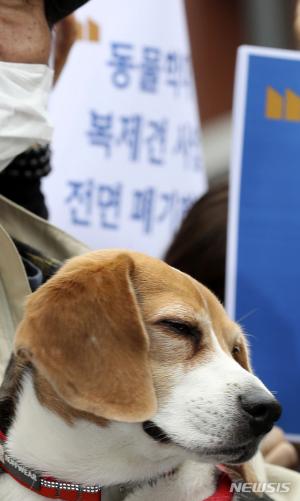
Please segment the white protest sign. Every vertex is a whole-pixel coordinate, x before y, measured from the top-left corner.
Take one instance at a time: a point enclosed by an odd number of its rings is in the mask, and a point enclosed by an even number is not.
[[[81,38],[73,48],[67,65],[52,96],[51,109],[55,130],[53,145],[53,174],[44,182],[52,221],[94,248],[121,247],[143,251],[160,257],[170,242],[184,215],[192,203],[203,194],[206,188],[206,177],[203,165],[198,114],[195,94],[185,13],[183,0],[111,0],[107,2],[92,0],[76,13]]]

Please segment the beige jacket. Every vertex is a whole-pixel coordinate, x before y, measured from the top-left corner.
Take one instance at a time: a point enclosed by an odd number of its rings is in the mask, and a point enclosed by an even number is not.
[[[35,248],[47,256],[61,261],[88,251],[88,247],[47,222],[10,201],[4,197],[0,195],[0,382],[11,352],[13,339],[16,328],[22,316],[24,301],[30,290],[24,267],[17,250],[11,238],[13,237]]]

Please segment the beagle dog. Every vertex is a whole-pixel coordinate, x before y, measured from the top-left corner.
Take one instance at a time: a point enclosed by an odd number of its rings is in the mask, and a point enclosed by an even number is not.
[[[164,487],[181,472],[190,485],[179,494],[173,492],[157,494],[156,499],[183,501],[201,501],[213,495],[219,476],[216,465],[239,465],[248,461],[255,453],[262,438],[271,428],[280,415],[279,404],[258,378],[251,373],[245,339],[240,327],[228,318],[222,306],[210,291],[190,277],[158,260],[138,253],[116,250],[101,250],[71,259],[45,284],[28,298],[24,317],[16,333],[14,353],[7,370],[0,394],[0,465],[3,471],[0,477],[0,501],[38,501],[47,498],[74,501],[117,501],[127,497],[131,501],[143,491],[148,489],[163,482]]]

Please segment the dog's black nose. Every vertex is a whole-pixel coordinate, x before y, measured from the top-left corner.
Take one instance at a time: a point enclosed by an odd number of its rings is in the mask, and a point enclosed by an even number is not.
[[[272,429],[274,422],[280,418],[281,414],[281,407],[279,403],[275,398],[268,394],[263,390],[256,390],[240,396],[240,400],[242,408],[247,414],[250,419],[250,424],[254,434],[256,436],[262,435],[267,433]]]

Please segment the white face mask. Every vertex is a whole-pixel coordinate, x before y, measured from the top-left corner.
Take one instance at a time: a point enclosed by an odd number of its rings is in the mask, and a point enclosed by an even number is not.
[[[0,62],[0,172],[18,155],[30,147],[35,144],[45,144],[51,141],[53,127],[52,129],[47,110],[48,99],[53,79],[53,71],[47,65],[24,64],[4,62]]]

